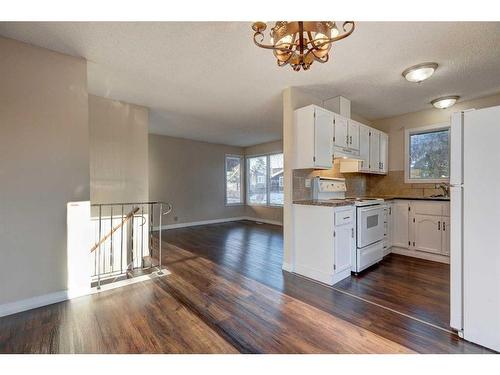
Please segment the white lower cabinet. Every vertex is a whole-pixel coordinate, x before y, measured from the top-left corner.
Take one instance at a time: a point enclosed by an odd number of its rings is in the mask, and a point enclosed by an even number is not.
[[[393,237],[392,244],[393,246],[400,247],[404,248],[409,246],[409,201],[394,201],[392,208],[392,214],[393,224],[392,228],[393,232],[392,239]]]
[[[347,274],[350,274],[351,264],[352,263],[351,258],[352,250],[355,246],[354,211],[353,207],[346,208],[339,208],[335,209],[334,245],[334,274],[341,275],[347,273],[344,271],[348,270]]]
[[[393,202],[393,246],[398,248],[403,254],[435,260],[439,261],[448,262],[450,234],[449,229],[449,202],[413,200],[401,200]]]
[[[349,276],[351,267],[351,255],[355,246],[355,214],[353,206],[334,207],[293,204],[294,228],[294,257],[293,272],[327,284],[332,285]]]
[[[431,253],[442,254],[442,233],[440,228],[442,218],[438,216],[415,214],[412,219],[412,223],[410,224],[413,230],[412,236],[413,240],[411,246],[414,250],[423,251]]]
[[[442,229],[441,227],[442,233],[442,246],[441,253],[444,255],[449,256],[450,254],[450,231],[449,233],[450,225],[450,217],[443,216],[442,219]]]
[[[384,229],[383,252],[384,256],[388,255],[391,251],[393,240],[392,236],[393,234],[393,221],[392,214],[393,206],[392,202],[388,202],[390,203],[386,203],[386,206],[384,210]]]

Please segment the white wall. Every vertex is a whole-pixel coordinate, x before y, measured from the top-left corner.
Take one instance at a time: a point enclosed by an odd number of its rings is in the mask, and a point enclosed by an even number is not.
[[[148,175],[148,108],[96,96],[89,95],[90,154],[90,191],[92,203],[142,202],[147,201],[149,196]]]
[[[404,129],[411,128],[434,124],[449,121],[452,113],[462,110],[474,108],[476,109],[500,105],[500,94],[490,96],[469,101],[459,102],[451,108],[442,110],[442,109],[431,108],[427,110],[410,113],[388,118],[376,120],[372,121],[372,126],[388,133],[389,135],[389,170],[393,171],[404,170]]]
[[[0,37],[0,225],[0,257],[2,266],[0,274],[0,305],[67,289],[66,222],[66,202],[89,200],[89,142],[86,61],[12,40]]]

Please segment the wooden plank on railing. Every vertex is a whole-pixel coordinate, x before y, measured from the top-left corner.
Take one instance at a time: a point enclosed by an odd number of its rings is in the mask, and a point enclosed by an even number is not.
[[[124,220],[119,224],[113,228],[112,228],[110,232],[99,240],[90,250],[91,254],[94,251],[104,242],[115,232],[128,221],[141,209],[137,206],[136,208],[132,210],[126,215]]]

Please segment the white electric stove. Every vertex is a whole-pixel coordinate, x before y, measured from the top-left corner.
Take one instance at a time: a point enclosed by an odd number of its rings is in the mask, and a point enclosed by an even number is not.
[[[351,258],[351,271],[357,274],[367,268],[382,260],[383,256],[383,243],[385,231],[384,214],[384,199],[380,198],[345,198],[346,186],[345,179],[339,178],[314,177],[312,187],[312,198],[315,200],[345,200],[352,201],[356,208],[356,246]]]

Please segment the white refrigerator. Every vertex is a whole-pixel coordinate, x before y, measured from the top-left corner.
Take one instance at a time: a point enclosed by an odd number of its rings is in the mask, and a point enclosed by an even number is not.
[[[464,339],[500,352],[500,106],[483,109],[459,112],[452,115],[451,128],[450,198],[451,206],[450,240],[451,254],[450,308],[451,314],[450,324]]]

